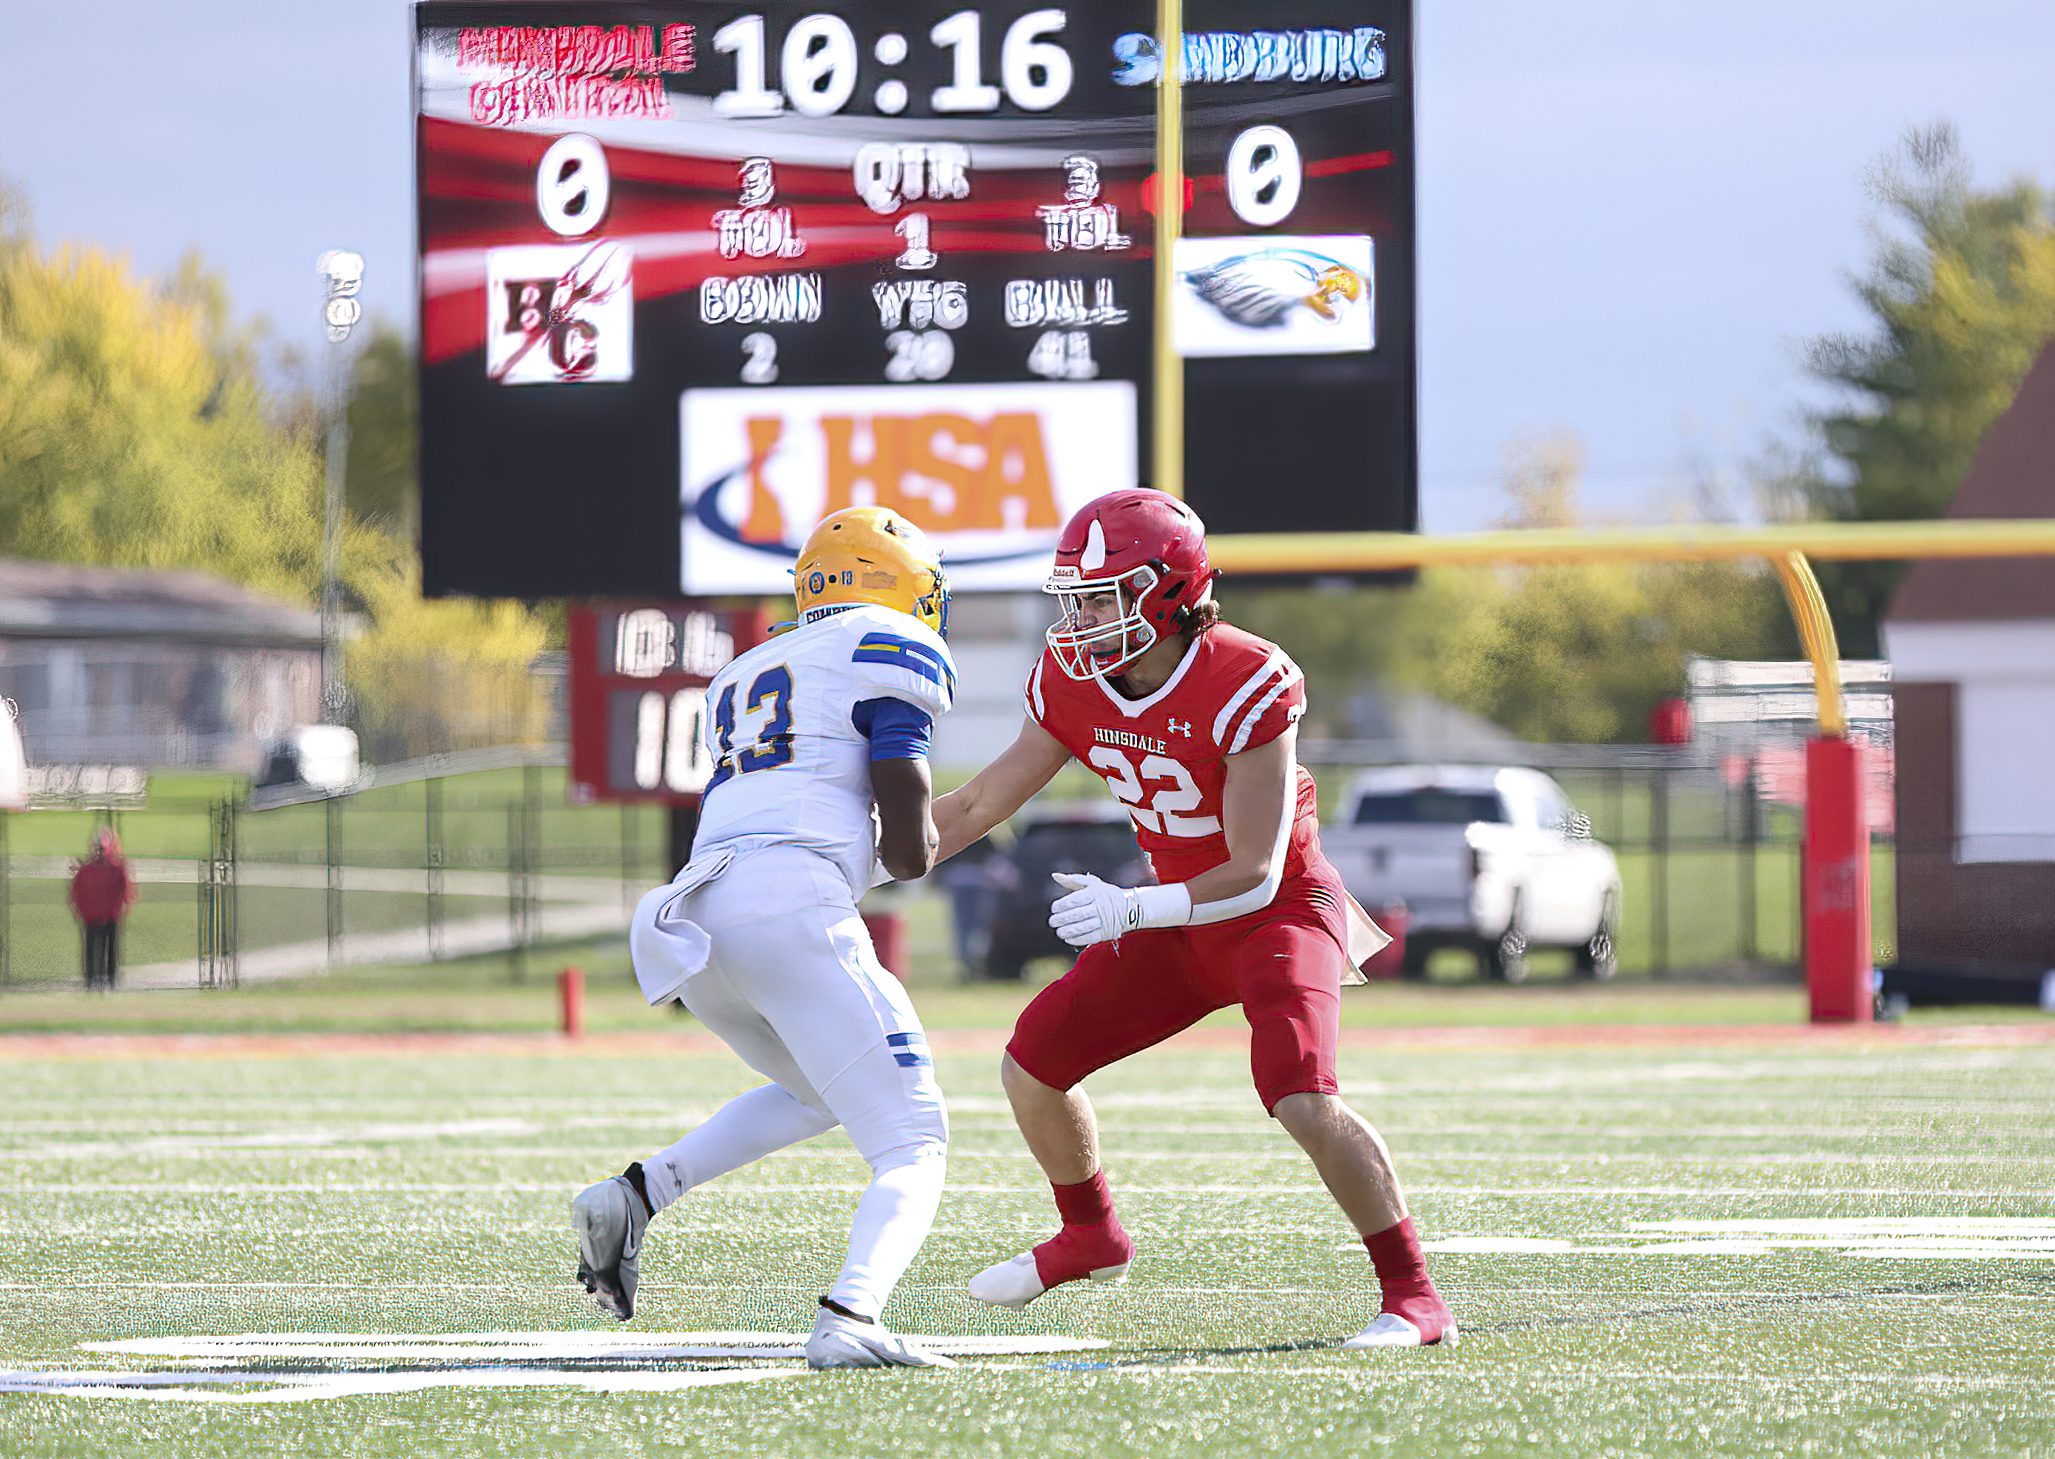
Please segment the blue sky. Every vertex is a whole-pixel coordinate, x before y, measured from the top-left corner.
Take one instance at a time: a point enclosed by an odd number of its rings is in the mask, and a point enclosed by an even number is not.
[[[1485,527],[1498,508],[1495,482],[1507,443],[1523,435],[1573,431],[1588,448],[1587,501],[1608,515],[1660,515],[1699,468],[1738,470],[1806,399],[1798,349],[1807,336],[1860,323],[1844,278],[1865,256],[1863,170],[1911,124],[1953,120],[1982,181],[2028,173],[2055,184],[2055,5],[1965,0],[1946,6],[1897,0],[1733,0],[1717,7],[1603,0],[1419,0],[1423,521],[1435,532]],[[7,83],[0,87],[0,171],[27,189],[41,235],[111,244],[154,273],[194,247],[229,277],[238,310],[269,316],[279,337],[319,344],[315,255],[345,244],[367,255],[370,308],[406,320],[412,283],[409,7],[399,0],[311,4],[222,0],[184,7],[100,0],[87,26],[70,6],[18,6],[8,21]]]

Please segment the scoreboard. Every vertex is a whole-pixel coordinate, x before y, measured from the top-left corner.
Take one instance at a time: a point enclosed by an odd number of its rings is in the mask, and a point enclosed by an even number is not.
[[[959,591],[1038,587],[1060,522],[1095,494],[1152,481],[1149,446],[1156,270],[1173,269],[1170,335],[1186,366],[1185,495],[1215,533],[1414,529],[1416,519],[1412,0],[1187,0],[1181,57],[1163,55],[1148,2],[1040,7],[1028,0],[873,3],[641,3],[425,0],[415,8],[424,580],[431,594],[647,597],[788,593],[791,557],[814,520],[848,504],[893,506],[937,536]],[[1154,134],[1158,80],[1173,65],[1184,75],[1184,235],[1170,260],[1154,257]]]
[[[571,750],[568,795],[576,805],[603,800],[695,804],[713,771],[702,740],[706,687],[731,658],[762,640],[769,626],[762,613],[715,612],[689,602],[658,604],[584,604],[567,614]]]

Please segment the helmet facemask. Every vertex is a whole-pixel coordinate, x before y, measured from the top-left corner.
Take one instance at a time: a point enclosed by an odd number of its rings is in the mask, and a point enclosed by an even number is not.
[[[931,592],[916,599],[917,614],[934,629],[939,637],[947,639],[949,612],[952,595],[943,569],[937,564],[933,573],[933,584]]]
[[[1061,669],[1072,679],[1083,680],[1119,674],[1158,641],[1158,632],[1145,616],[1144,600],[1161,579],[1155,567],[1142,566],[1118,578],[1084,581],[1049,581],[1043,588],[1059,600],[1059,620],[1046,631],[1046,640]],[[1085,599],[1112,600],[1086,604]]]

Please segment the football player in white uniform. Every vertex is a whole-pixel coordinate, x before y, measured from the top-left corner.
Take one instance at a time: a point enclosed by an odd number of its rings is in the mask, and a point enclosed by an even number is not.
[[[714,764],[689,865],[637,905],[630,948],[640,987],[653,1007],[679,1001],[769,1082],[734,1099],[681,1139],[578,1195],[571,1206],[581,1251],[580,1277],[605,1310],[626,1321],[633,1313],[641,1243],[647,1221],[696,1186],[841,1124],[874,1173],[857,1207],[845,1263],[805,1348],[812,1367],[949,1366],[951,1361],[885,1329],[881,1308],[930,1232],[945,1180],[948,1125],[926,1038],[903,988],[879,963],[855,903],[877,881],[919,878],[931,868],[936,843],[927,757],[933,723],[953,702],[956,671],[943,637],[949,596],[938,553],[920,529],[885,508],[850,508],[823,519],[796,560],[797,624],[735,658],[710,684],[707,739]]]

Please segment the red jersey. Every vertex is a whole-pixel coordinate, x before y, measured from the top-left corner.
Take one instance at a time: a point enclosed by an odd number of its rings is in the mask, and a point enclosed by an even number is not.
[[[1026,683],[1027,708],[1030,716],[1078,759],[1099,774],[1129,813],[1159,883],[1184,882],[1229,859],[1222,814],[1227,757],[1274,740],[1301,717],[1305,705],[1303,673],[1279,647],[1223,622],[1198,635],[1163,686],[1143,699],[1128,699],[1102,679],[1072,680],[1046,649]],[[1311,775],[1301,766],[1284,875],[1287,880],[1301,873],[1317,854],[1317,792]]]

